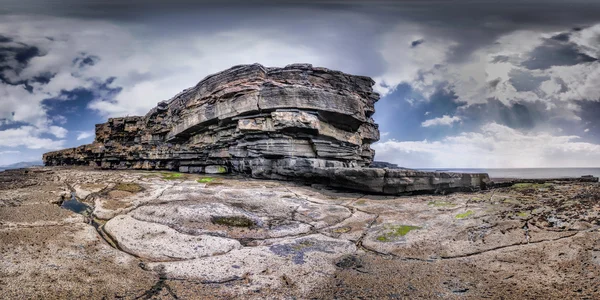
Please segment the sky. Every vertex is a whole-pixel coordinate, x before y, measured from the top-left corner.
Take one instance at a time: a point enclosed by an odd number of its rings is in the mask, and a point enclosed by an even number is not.
[[[541,167],[600,167],[600,1],[584,0],[559,1],[555,0],[355,1],[246,1],[136,0],[130,1],[102,0],[0,0],[0,165],[39,160],[44,152],[91,143],[94,137],[94,124],[105,122],[108,117],[143,115],[158,103],[197,83],[206,76],[235,65],[257,63],[273,67],[296,63],[308,63],[353,74],[371,76],[376,82],[374,89],[381,94],[374,117],[380,128],[381,140],[371,146],[376,152],[375,159],[413,168],[514,168]]]

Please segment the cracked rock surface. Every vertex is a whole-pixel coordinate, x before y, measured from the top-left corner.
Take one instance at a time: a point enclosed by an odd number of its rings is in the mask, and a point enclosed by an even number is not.
[[[456,193],[448,195],[392,196],[367,195],[292,183],[216,175],[211,177],[188,174],[134,171],[100,171],[87,168],[62,168],[54,167],[0,172],[0,298],[70,298],[183,299],[240,298],[244,299],[283,298],[316,299],[393,298],[536,298],[555,299],[600,297],[600,236],[598,231],[600,207],[600,188],[597,183],[553,182],[542,184],[523,184],[474,193]],[[78,214],[63,208],[66,201],[76,201],[89,206],[89,213]]]

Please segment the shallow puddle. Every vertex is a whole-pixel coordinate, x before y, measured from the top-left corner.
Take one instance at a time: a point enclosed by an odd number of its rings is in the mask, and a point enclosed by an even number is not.
[[[72,193],[71,194],[71,199],[63,201],[61,205],[62,208],[69,210],[82,215],[89,216],[92,211],[92,208],[88,205],[84,203],[79,201],[76,197],[74,192]]]

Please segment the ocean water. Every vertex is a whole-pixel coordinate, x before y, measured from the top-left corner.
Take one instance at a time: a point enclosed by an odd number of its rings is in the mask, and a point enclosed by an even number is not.
[[[592,175],[600,178],[600,168],[505,168],[507,169],[501,168],[480,169],[472,168],[459,168],[437,169],[427,168],[429,169],[420,169],[418,170],[433,171],[458,172],[461,173],[488,173],[491,178],[521,178],[534,179],[553,178],[576,177],[580,177],[586,175]]]

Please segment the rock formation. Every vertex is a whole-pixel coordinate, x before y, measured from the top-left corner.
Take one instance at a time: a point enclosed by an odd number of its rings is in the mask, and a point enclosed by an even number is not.
[[[481,187],[488,179],[486,174],[461,174],[418,172],[414,170],[365,168],[373,162],[374,153],[370,145],[379,139],[378,126],[371,117],[374,112],[374,104],[380,96],[371,89],[374,83],[371,78],[351,75],[306,64],[295,64],[280,68],[267,68],[258,64],[237,66],[207,77],[194,87],[183,91],[168,101],[161,102],[144,116],[112,118],[106,123],[96,125],[96,138],[92,144],[44,154],[43,158],[45,165],[90,165],[107,169],[157,169],[196,173],[240,173],[259,178],[303,180],[369,192],[392,194],[416,191]]]

